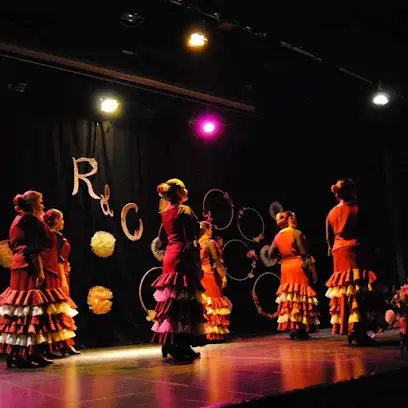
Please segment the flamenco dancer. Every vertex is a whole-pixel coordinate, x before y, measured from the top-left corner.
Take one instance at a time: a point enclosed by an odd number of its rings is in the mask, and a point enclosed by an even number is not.
[[[360,235],[361,230],[359,207],[357,203],[357,190],[353,180],[347,178],[339,180],[331,189],[339,203],[330,212],[326,220],[326,238],[328,246],[328,253],[333,256],[333,273],[326,284],[328,288],[326,296],[330,298],[330,311],[333,334],[348,335],[349,344],[354,340],[361,345],[369,345],[376,342],[366,334],[370,327],[368,317],[373,311],[373,285],[377,280],[376,274],[367,268],[363,256]]]
[[[63,236],[62,231],[64,227],[64,220],[63,213],[56,209],[49,209],[43,216],[43,220],[48,227],[51,233],[55,234],[56,239],[58,262],[58,276],[60,285],[69,299],[69,304],[74,305],[70,298],[70,266],[68,259],[71,251],[71,247],[67,239]],[[66,349],[60,349],[62,356],[69,355],[77,355],[81,353],[75,349],[74,345],[68,346],[66,343]],[[72,309],[67,309],[69,318],[74,316],[78,313]]]
[[[212,341],[222,341],[229,332],[228,328],[230,324],[229,316],[231,312],[232,306],[231,302],[223,295],[223,290],[227,284],[226,271],[222,257],[222,251],[216,241],[212,239],[212,227],[209,221],[204,221],[200,223],[200,250],[201,264],[204,274],[201,282],[206,291],[202,295],[205,312],[204,316],[206,320],[205,329],[207,340]]]
[[[203,307],[200,301],[200,294],[204,289],[200,282],[202,274],[198,244],[199,223],[191,208],[183,204],[187,201],[188,193],[183,182],[178,179],[171,179],[159,185],[157,189],[160,198],[160,211],[162,219],[162,225],[159,232],[159,239],[165,247],[162,275],[151,285],[155,290],[154,297],[157,302],[152,330],[154,334],[152,341],[162,345],[162,353],[165,359],[169,353],[175,360],[184,361],[192,361],[201,355],[193,351],[191,347],[204,345],[203,326]]]
[[[18,194],[13,200],[17,214],[11,225],[9,235],[9,244],[13,254],[12,259],[10,279],[10,285],[0,296],[0,352],[6,354],[6,361],[8,369],[14,366],[21,368],[36,368],[48,365],[53,362],[45,359],[42,354],[44,347],[50,339],[52,328],[48,323],[46,311],[48,303],[48,298],[40,288],[45,280],[45,275],[40,254],[45,244],[45,226],[41,220],[44,208],[42,194],[35,191],[28,191],[23,194]]]
[[[278,289],[276,302],[279,304],[277,313],[278,315],[278,330],[289,332],[292,340],[310,338],[310,333],[316,332],[320,323],[318,317],[316,293],[309,284],[317,282],[317,273],[314,264],[314,260],[308,252],[306,238],[297,228],[296,216],[293,212],[287,211],[278,214],[276,221],[280,231],[275,237],[268,254],[271,259],[276,262],[279,255],[281,266],[281,283]]]

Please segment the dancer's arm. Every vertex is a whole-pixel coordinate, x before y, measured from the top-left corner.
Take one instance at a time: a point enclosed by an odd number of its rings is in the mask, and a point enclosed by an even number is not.
[[[279,252],[276,244],[274,239],[271,245],[268,252],[268,257],[275,261],[275,263],[276,263],[278,255]]]
[[[333,247],[334,239],[334,233],[330,223],[327,216],[326,221],[326,240],[328,247],[328,256],[331,256],[331,252]]]
[[[28,257],[36,272],[36,286],[39,287],[43,284],[45,277],[42,261],[40,255],[41,250],[42,252],[42,243],[45,235],[43,225],[39,219],[33,215],[27,214],[20,220],[19,226],[24,232],[26,243],[26,247],[24,252],[27,260]]]
[[[214,270],[218,273],[222,280],[222,284],[223,288],[226,286],[227,282],[227,278],[226,269],[222,259],[216,246],[217,244],[212,240],[208,240],[208,247],[210,258],[212,262],[212,266]]]
[[[314,258],[310,254],[308,248],[308,244],[305,236],[302,232],[298,230],[294,230],[294,237],[298,251],[304,260],[304,268],[308,269],[312,275],[313,283],[316,283],[318,278],[316,269],[314,265]]]

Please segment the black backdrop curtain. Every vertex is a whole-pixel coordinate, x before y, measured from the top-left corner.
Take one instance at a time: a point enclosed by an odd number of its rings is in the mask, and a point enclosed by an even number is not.
[[[150,340],[150,328],[139,300],[138,287],[143,274],[158,263],[150,252],[150,245],[160,225],[156,185],[172,177],[182,178],[190,192],[190,204],[200,217],[203,196],[209,189],[219,188],[230,193],[237,211],[243,207],[253,207],[260,212],[265,222],[265,239],[259,243],[246,242],[238,232],[236,218],[230,228],[220,233],[224,240],[239,239],[247,243],[248,249],[239,243],[232,244],[225,256],[229,270],[234,276],[245,277],[251,266],[245,252],[270,243],[277,230],[268,212],[269,203],[276,200],[297,213],[300,227],[309,239],[312,252],[317,260],[320,279],[318,286],[323,324],[328,326],[328,302],[325,298],[324,284],[331,272],[331,261],[327,259],[324,235],[324,221],[328,211],[335,204],[329,188],[338,178],[346,176],[356,179],[363,200],[369,205],[375,192],[376,199],[371,215],[375,245],[381,249],[378,266],[388,284],[395,280],[390,246],[383,164],[370,144],[355,138],[366,130],[364,113],[353,105],[339,114],[333,106],[328,107],[321,96],[312,102],[304,103],[297,99],[296,110],[283,101],[275,113],[263,121],[221,112],[227,126],[219,139],[205,144],[188,125],[188,119],[204,107],[155,96],[134,92],[133,100],[156,101],[155,115],[151,117],[140,115],[136,104],[130,106],[131,116],[111,121],[99,121],[84,106],[89,105],[89,94],[102,86],[87,79],[53,73],[42,69],[33,82],[32,91],[19,95],[6,92],[4,108],[1,113],[2,129],[1,172],[4,176],[1,197],[0,239],[7,239],[9,226],[14,216],[12,201],[14,195],[29,189],[42,191],[46,208],[59,208],[66,218],[65,234],[72,244],[72,296],[79,306],[79,337],[86,346],[121,344]],[[276,324],[258,316],[250,295],[254,279],[238,282],[230,279],[226,293],[233,303],[232,330],[236,333],[250,333],[275,330]],[[79,181],[79,193],[73,197],[73,158],[95,158],[99,164],[98,173],[90,177],[96,194],[103,194],[105,183],[111,188],[110,208],[115,212],[113,218],[103,215],[98,201],[90,197],[85,182]],[[120,220],[122,206],[131,202],[137,203],[144,226],[144,233],[140,241],[132,242],[123,233]],[[86,301],[89,289],[95,285],[101,285],[111,289],[114,295],[112,311],[106,315],[98,316],[89,311]],[[93,234],[100,230],[112,233],[117,241],[114,255],[106,259],[99,258],[92,253],[89,243]],[[268,312],[277,308],[274,303],[277,281],[267,275],[257,288],[263,306]],[[218,225],[228,222],[229,210],[222,196],[213,195],[209,201]],[[241,221],[246,235],[253,238],[261,232],[261,224],[255,213],[247,212]],[[143,285],[143,295],[148,306],[152,306],[150,285],[153,275]],[[139,219],[132,211],[127,218],[130,231],[139,226]],[[23,72],[33,78],[33,71],[18,67],[7,73]],[[1,270],[1,285],[7,285],[7,270]],[[259,261],[254,278],[266,270]],[[82,163],[80,167],[81,174],[91,169]]]

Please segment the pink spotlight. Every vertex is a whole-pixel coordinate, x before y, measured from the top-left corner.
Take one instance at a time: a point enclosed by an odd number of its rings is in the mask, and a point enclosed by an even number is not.
[[[216,128],[215,124],[211,122],[205,122],[203,125],[203,129],[204,133],[210,134],[214,132]]]
[[[196,121],[196,126],[195,124],[197,134],[205,140],[211,141],[217,138],[221,131],[221,123],[219,119],[214,115],[207,115],[199,117]]]

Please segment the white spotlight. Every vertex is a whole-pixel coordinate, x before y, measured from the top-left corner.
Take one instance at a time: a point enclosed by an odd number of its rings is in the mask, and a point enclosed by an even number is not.
[[[372,101],[373,103],[378,106],[384,106],[388,104],[390,100],[388,95],[382,92],[378,92],[373,96]]]
[[[107,99],[101,99],[100,108],[101,111],[107,113],[112,113],[116,112],[119,106],[119,104],[118,100],[110,98],[105,98]]]

